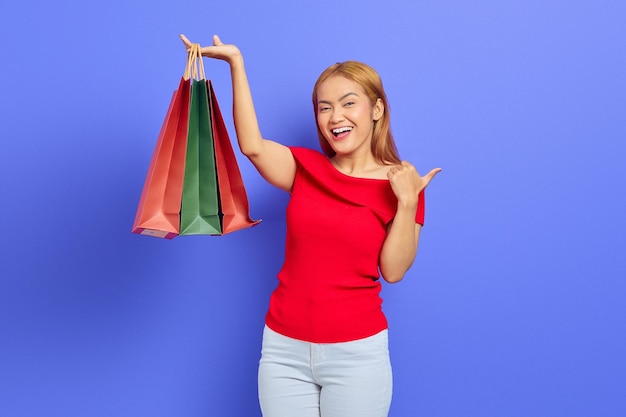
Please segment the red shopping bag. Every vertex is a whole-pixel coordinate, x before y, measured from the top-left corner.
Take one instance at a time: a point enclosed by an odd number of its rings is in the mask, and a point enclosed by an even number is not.
[[[231,143],[217,100],[211,81],[209,79],[206,83],[208,91],[210,112],[212,122],[215,153],[222,226],[222,234],[225,234],[257,225],[261,220],[252,220],[249,213],[249,204],[243,181]]]
[[[178,235],[180,230],[180,210],[183,182],[187,135],[190,91],[189,80],[183,77],[180,82],[179,87],[174,93],[154,151],[145,181],[132,230],[135,233],[170,239]]]

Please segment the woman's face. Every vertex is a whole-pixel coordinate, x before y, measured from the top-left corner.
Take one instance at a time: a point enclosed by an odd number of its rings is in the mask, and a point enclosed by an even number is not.
[[[317,124],[324,137],[337,155],[341,155],[371,153],[371,144],[374,122],[382,116],[384,110],[380,98],[376,103],[372,103],[361,85],[342,76],[332,76],[320,84],[317,91]]]

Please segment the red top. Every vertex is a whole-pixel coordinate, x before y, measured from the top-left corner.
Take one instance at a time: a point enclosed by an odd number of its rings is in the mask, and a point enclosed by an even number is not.
[[[287,232],[285,261],[278,275],[279,283],[271,297],[265,323],[273,330],[288,337],[316,343],[331,343],[355,340],[371,336],[387,328],[387,321],[382,311],[378,264],[379,256],[386,234],[386,226],[395,216],[397,201],[388,180],[357,178],[346,175],[337,170],[323,154],[306,148],[291,147],[298,167],[286,215]],[[424,224],[424,196],[421,192],[415,222]]]

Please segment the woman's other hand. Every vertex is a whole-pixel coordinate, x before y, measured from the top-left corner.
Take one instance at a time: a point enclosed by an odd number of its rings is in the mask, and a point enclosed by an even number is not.
[[[402,161],[402,163],[394,166],[389,169],[387,176],[393,191],[397,198],[399,203],[412,206],[416,206],[418,201],[418,196],[421,191],[426,188],[435,175],[441,171],[441,168],[435,168],[422,177],[413,165],[406,161]]]

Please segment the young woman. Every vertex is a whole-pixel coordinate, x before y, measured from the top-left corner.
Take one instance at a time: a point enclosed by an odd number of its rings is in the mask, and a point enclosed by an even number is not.
[[[362,63],[351,61],[332,65],[321,74],[313,90],[313,105],[322,153],[310,149],[284,146],[261,136],[241,53],[236,46],[223,44],[215,35],[212,46],[202,47],[202,56],[224,60],[229,63],[232,77],[234,123],[239,146],[267,182],[291,194],[286,214],[287,230],[285,261],[278,275],[279,283],[271,297],[263,336],[262,355],[259,366],[259,399],[264,417],[387,417],[392,395],[392,378],[387,341],[387,322],[381,308],[379,276],[391,283],[399,282],[415,260],[424,214],[424,190],[440,169],[434,169],[422,177],[411,164],[399,159],[391,133],[387,99],[379,76],[372,68]],[[184,36],[180,36],[188,49],[193,44]]]

